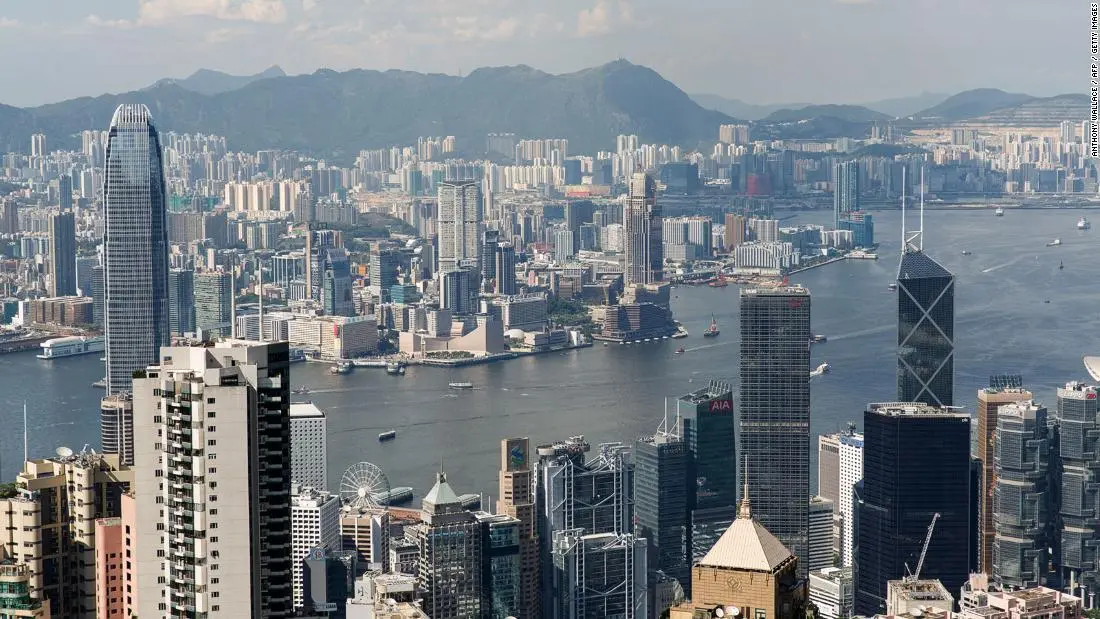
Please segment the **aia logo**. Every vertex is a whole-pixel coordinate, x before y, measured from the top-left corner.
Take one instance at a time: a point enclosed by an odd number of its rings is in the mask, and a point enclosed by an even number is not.
[[[717,412],[732,411],[732,400],[715,400],[710,403],[710,412]]]
[[[798,298],[791,298],[788,303],[790,309],[797,309],[801,307],[803,303],[803,300]]]

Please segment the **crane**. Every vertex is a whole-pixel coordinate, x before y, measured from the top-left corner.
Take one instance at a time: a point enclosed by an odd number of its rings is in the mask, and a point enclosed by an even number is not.
[[[941,514],[937,512],[933,516],[930,524],[928,527],[916,568],[914,572],[904,579],[909,582],[914,582],[918,580],[926,555],[936,522],[940,518]]]

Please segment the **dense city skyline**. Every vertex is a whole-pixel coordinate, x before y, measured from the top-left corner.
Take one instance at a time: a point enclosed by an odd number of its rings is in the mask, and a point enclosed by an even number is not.
[[[899,3],[882,0],[802,0],[796,4],[700,2],[685,6],[649,0],[574,0],[548,5],[527,1],[450,4],[431,0],[403,3],[336,0],[94,0],[43,13],[37,5],[11,3],[0,10],[0,54],[13,55],[33,44],[42,62],[9,64],[3,75],[21,88],[5,93],[4,105],[29,106],[77,97],[138,90],[166,77],[182,78],[201,68],[251,75],[277,63],[292,74],[311,73],[321,67],[343,70],[358,68],[465,74],[478,67],[527,64],[552,73],[570,72],[622,57],[653,68],[688,92],[715,94],[761,104],[796,102],[856,103],[935,92],[952,93],[979,87],[994,87],[1041,96],[1086,91],[1088,84],[1075,59],[1087,59],[1087,6],[1066,1],[1035,3],[1017,0],[997,4],[997,11],[988,11],[986,2],[958,3],[945,0]],[[977,78],[972,64],[988,56],[1007,32],[1064,31],[1009,63],[987,65]],[[41,65],[59,65],[76,56],[82,67],[62,80],[36,80]],[[721,54],[690,53],[701,40],[724,50]],[[119,57],[130,59],[126,71],[116,70]],[[898,24],[906,24],[906,36],[897,36]],[[753,62],[731,63],[730,58],[753,58]],[[136,50],[157,50],[154,54],[135,55]],[[1082,19],[1069,18],[1077,10]]]

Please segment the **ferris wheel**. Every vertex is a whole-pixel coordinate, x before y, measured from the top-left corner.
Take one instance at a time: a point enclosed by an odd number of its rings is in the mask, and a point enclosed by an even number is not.
[[[359,462],[348,468],[343,474],[340,486],[340,496],[344,504],[357,508],[375,508],[384,506],[384,499],[391,489],[387,478],[382,470],[377,466],[369,462]]]

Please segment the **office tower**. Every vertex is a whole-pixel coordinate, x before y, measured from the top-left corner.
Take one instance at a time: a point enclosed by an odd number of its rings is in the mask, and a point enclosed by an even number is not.
[[[545,615],[557,619],[575,618],[592,619],[611,617],[626,619],[649,619],[646,586],[646,541],[629,534],[604,533],[586,535],[583,528],[554,531],[551,546],[553,576],[562,593],[556,596],[554,608]]]
[[[340,516],[341,505],[339,496],[313,489],[292,486],[291,507],[293,606],[297,609],[303,607],[305,598],[304,591],[304,564],[311,551],[318,548],[331,551],[341,549]]]
[[[521,565],[518,619],[537,619],[541,616],[540,609],[539,540],[536,527],[536,506],[533,492],[534,482],[530,453],[529,439],[524,437],[501,440],[501,461],[497,507],[498,512],[515,518],[518,522],[519,561]]]
[[[998,384],[978,390],[974,456],[982,462],[981,487],[979,493],[979,546],[978,550],[979,568],[984,574],[992,574],[992,552],[994,536],[994,527],[993,520],[994,508],[993,495],[997,477],[995,462],[995,438],[997,430],[999,410],[1003,407],[1016,402],[1030,401],[1033,397],[1032,393],[1020,386],[1022,382],[1018,377],[993,377],[997,379],[1013,378],[1010,380],[996,380]]]
[[[482,570],[482,551],[481,526],[473,515],[463,507],[459,498],[447,481],[446,473],[439,471],[436,483],[422,501],[423,522],[410,527],[418,548],[417,586],[423,597],[423,610],[433,619],[462,619],[481,616]]]
[[[134,383],[136,487],[152,490],[137,492],[136,516],[138,529],[136,556],[138,617],[179,616],[199,607],[213,617],[292,617],[292,569],[289,350],[288,344],[223,340],[207,346],[161,348],[160,364],[148,367]]]
[[[898,316],[898,400],[905,402],[922,402],[935,406],[951,406],[953,401],[954,321],[954,276],[937,262],[922,251],[910,245],[902,255],[897,278]]]
[[[7,234],[14,234],[20,231],[19,219],[18,216],[19,204],[13,200],[8,200],[0,199],[0,229],[0,233]]]
[[[635,172],[629,181],[629,196],[623,213],[624,233],[624,284],[628,286],[639,284],[650,284],[663,280],[663,251],[661,210],[656,201],[656,182],[652,176],[642,172]]]
[[[474,181],[443,181],[438,187],[438,225],[439,247],[438,267],[440,271],[447,271],[466,266],[476,267],[481,264],[482,236],[484,214],[481,190],[479,184]]]
[[[291,474],[292,482],[319,490],[327,489],[327,426],[325,414],[312,402],[291,403],[289,408],[291,448]]]
[[[100,410],[101,452],[108,454],[114,454],[119,456],[121,464],[128,466],[132,466],[134,462],[133,403],[131,396],[127,391],[107,396],[101,400]]]
[[[323,252],[323,276],[321,302],[326,315],[351,317],[356,315],[354,303],[352,296],[352,282],[350,264],[347,251],[342,248],[326,248]]]
[[[735,426],[732,387],[727,383],[712,380],[707,386],[677,398],[676,413],[682,428],[681,434],[692,459],[691,474],[695,481],[691,523],[692,560],[699,560],[706,554],[736,517],[736,474]]]
[[[781,287],[774,289],[742,289],[740,295],[740,451],[742,480],[747,480],[757,519],[799,557],[807,557],[807,538],[809,494],[810,404],[809,371],[810,313],[811,299],[808,290],[800,287]],[[752,462],[752,475],[746,478],[744,466]],[[805,580],[806,566],[801,564],[799,575]]]
[[[744,216],[730,213],[726,213],[724,222],[725,226],[724,237],[724,242],[726,251],[731,253],[746,240],[746,225]]]
[[[767,619],[794,619],[804,616],[806,593],[805,581],[797,576],[799,559],[759,522],[755,520],[749,499],[751,488],[745,487],[737,518],[708,553],[693,568],[691,600],[671,609],[670,619],[695,619],[701,617],[722,616]],[[721,616],[715,612],[716,607],[725,611]],[[754,461],[749,475],[756,470]]]
[[[515,270],[516,259],[515,246],[509,242],[501,242],[494,253],[495,263],[494,271],[496,276],[494,281],[496,294],[509,296],[517,293]]]
[[[834,187],[834,226],[839,227],[841,221],[847,218],[849,214],[860,211],[859,161],[854,160],[837,163],[834,169],[835,182]]]
[[[808,508],[808,527],[807,556],[806,560],[808,564],[807,569],[811,571],[834,566],[832,543],[833,531],[833,501],[818,496],[811,498]]]
[[[692,559],[691,514],[696,490],[692,455],[675,423],[669,427],[667,417],[655,434],[637,439],[634,448],[634,536],[647,541],[647,561],[650,583],[655,584],[657,570],[676,579],[686,591],[690,591],[690,578]]]
[[[849,567],[840,568],[830,567],[809,572],[808,595],[808,600],[818,607],[818,616],[822,619],[847,619],[853,615],[854,592],[853,577],[853,569]]]
[[[554,230],[553,240],[554,246],[554,259],[560,263],[566,262],[575,255],[575,236],[573,232],[564,228]]]
[[[167,280],[168,276],[165,213],[167,199],[159,136],[145,105],[122,104],[115,112],[110,125],[106,155],[103,192],[105,226],[104,247],[104,298],[107,370],[107,395],[132,391],[132,374],[157,361],[159,348],[169,341]]]
[[[169,270],[168,281],[169,313],[169,330],[172,335],[180,336],[186,333],[194,333],[196,328],[195,309],[194,270],[178,268]]]
[[[504,514],[495,515],[482,511],[473,514],[481,528],[480,536],[482,541],[481,588],[481,606],[483,616],[494,617],[519,617],[525,609],[522,605],[522,563],[520,553],[520,531],[522,526],[518,519]]]
[[[60,448],[54,458],[26,461],[14,481],[18,489],[12,496],[0,499],[0,509],[5,515],[6,524],[0,538],[5,556],[15,558],[29,567],[29,594],[39,600],[48,600],[53,617],[96,619],[96,519],[121,516],[122,495],[133,487],[134,471],[119,463],[117,456],[98,454],[85,449],[75,455],[70,449]]]
[[[839,498],[840,478],[839,433],[818,436],[818,496],[833,501],[834,511],[838,514],[840,505]]]
[[[230,337],[233,324],[233,274],[222,272],[204,272],[193,274],[195,328],[202,332],[202,339],[211,340],[221,337]]]
[[[92,287],[93,309],[93,322],[102,329],[104,327],[105,315],[105,268],[101,265],[97,265],[92,268]]]
[[[482,281],[492,281],[496,279],[497,274],[496,269],[497,263],[496,254],[502,241],[500,230],[488,229],[483,232],[481,256],[481,261],[479,264],[479,270],[481,275]]]
[[[390,523],[389,512],[383,507],[354,507],[349,505],[343,508],[340,518],[340,532],[343,552],[355,553],[358,572],[388,568],[392,571],[402,571],[398,566],[389,561],[389,529]],[[410,567],[408,573],[415,573],[415,567]]]
[[[388,290],[399,281],[400,258],[397,252],[392,250],[378,250],[371,254],[369,275],[371,288],[375,288],[374,292],[385,300],[388,300]]]
[[[854,424],[850,424],[847,432],[838,436],[839,450],[839,487],[838,500],[840,506],[835,511],[839,512],[841,519],[841,538],[840,551],[841,567],[854,567],[854,551],[856,538],[853,488],[863,477],[864,435],[854,432]]]
[[[473,280],[476,275],[470,268],[464,268],[445,271],[441,272],[439,277],[440,289],[440,308],[450,310],[454,315],[463,315],[475,312],[476,286]]]
[[[1006,589],[1030,588],[1047,583],[1050,559],[1049,549],[1058,545],[1055,539],[1058,502],[1051,472],[1052,443],[1049,437],[1046,408],[1029,401],[1006,404],[999,409],[995,435],[996,473],[993,520],[995,529],[990,574],[994,582]]]
[[[1100,540],[1100,527],[1097,523],[1097,485],[1100,481],[1097,471],[1097,436],[1100,432],[1098,417],[1098,388],[1078,382],[1070,382],[1057,390],[1057,423],[1059,427],[1059,458],[1061,462],[1060,516],[1061,524],[1060,538],[1060,559],[1054,561],[1062,570],[1062,582],[1071,587],[1080,586],[1085,594],[1097,592],[1100,587],[1100,574],[1098,568],[1097,540]]]
[[[53,297],[77,295],[75,220],[74,215],[70,210],[51,215],[49,219],[49,257],[50,279],[49,295]]]
[[[62,213],[67,212],[72,210],[73,179],[71,175],[67,174],[63,174],[59,176],[59,209]]]
[[[318,301],[322,300],[322,285],[325,255],[324,250],[328,248],[343,247],[342,232],[335,230],[318,230],[308,229],[306,236],[306,247],[304,260],[306,289],[309,293],[309,298]]]
[[[310,549],[303,563],[302,569],[303,573],[303,604],[300,616],[341,618],[347,616],[347,601],[352,597],[354,579],[357,568],[356,555],[351,553],[317,547]]]
[[[31,157],[46,157],[46,136],[43,134],[33,134],[31,137]]]
[[[965,412],[918,403],[895,403],[870,403],[864,415],[864,474],[857,507],[856,592],[855,613],[868,616],[886,611],[886,582],[907,576],[906,564],[914,571],[934,513],[940,514],[929,542],[926,559],[919,575],[922,580],[939,579],[949,591],[958,591],[969,575],[971,549],[976,543],[976,531],[971,531],[971,503],[969,446],[970,440],[970,416]]]

